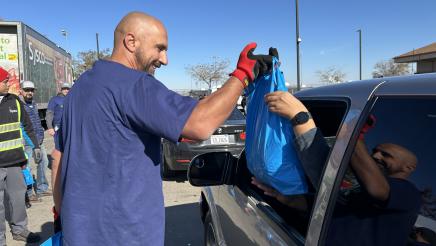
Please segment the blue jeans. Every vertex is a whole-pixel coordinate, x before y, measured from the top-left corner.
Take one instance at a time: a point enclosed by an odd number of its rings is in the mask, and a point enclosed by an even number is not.
[[[36,163],[37,167],[36,166],[37,170],[36,181],[37,193],[47,192],[49,185],[45,175],[45,172],[48,165],[48,161],[47,152],[44,143],[40,145],[41,153],[41,161],[38,163]],[[31,163],[35,163],[33,152],[33,149],[29,146],[26,145],[25,148],[26,155],[28,156],[28,165],[31,169]],[[31,191],[27,193],[31,196]]]

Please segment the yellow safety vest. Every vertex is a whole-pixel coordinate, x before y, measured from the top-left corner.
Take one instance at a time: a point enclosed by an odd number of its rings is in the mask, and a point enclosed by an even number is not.
[[[4,139],[0,140],[0,152],[3,152],[8,151],[13,149],[22,148],[24,151],[23,138],[23,137],[21,129],[21,109],[20,104],[18,100],[16,100],[16,104],[18,113],[17,121],[15,122],[4,124],[0,124],[0,134],[8,133],[12,133],[16,132],[16,134],[11,134],[15,136],[19,136],[20,137],[15,137],[8,139]]]

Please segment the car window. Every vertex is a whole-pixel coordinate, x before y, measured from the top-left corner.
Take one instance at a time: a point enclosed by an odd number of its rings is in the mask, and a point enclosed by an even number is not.
[[[245,116],[243,115],[239,109],[235,108],[231,113],[229,117],[228,116],[227,120],[245,120]]]
[[[332,245],[352,245],[356,240],[365,245],[401,245],[430,242],[432,234],[435,241],[436,221],[436,198],[433,189],[436,193],[436,165],[434,161],[436,146],[436,97],[379,97],[375,102],[369,114],[375,123],[373,127],[365,128],[366,133],[358,137],[364,141],[357,141],[355,149],[351,149],[352,154],[350,161],[345,161],[346,169],[345,174],[341,177],[334,202],[334,208],[325,240]],[[367,122],[369,116],[362,119],[362,123]]]

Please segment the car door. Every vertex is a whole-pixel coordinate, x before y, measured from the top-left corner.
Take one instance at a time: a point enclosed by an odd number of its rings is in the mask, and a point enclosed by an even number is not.
[[[220,196],[217,202],[217,209],[225,241],[229,245],[303,245],[305,242],[305,237],[312,208],[310,207],[305,215],[295,211],[279,203],[274,199],[264,196],[262,192],[254,187],[250,184],[252,173],[251,175],[246,167],[245,155],[242,155],[238,164],[237,177],[234,185],[225,185],[220,187]],[[314,98],[302,100],[311,113],[330,145],[334,144],[338,130],[348,109],[348,100],[345,98]],[[316,171],[322,174],[324,167],[323,162]]]
[[[223,185],[219,187],[220,191],[220,195],[216,203],[217,212],[219,217],[220,225],[226,245],[301,245],[302,239],[298,240],[299,235],[295,233],[295,239],[291,241],[292,233],[286,229],[285,222],[277,215],[273,209],[250,189],[250,178],[251,176],[246,168],[245,154],[242,154],[239,160],[236,180],[234,185]],[[293,243],[300,241],[300,244]]]

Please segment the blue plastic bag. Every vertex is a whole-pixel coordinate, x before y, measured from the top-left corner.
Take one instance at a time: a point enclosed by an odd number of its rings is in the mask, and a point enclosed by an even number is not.
[[[62,236],[63,238],[62,232],[58,232],[41,244],[40,246],[62,246]]]
[[[246,132],[246,155],[248,168],[255,177],[262,182],[272,187],[285,195],[291,195],[307,193],[307,185],[303,169],[294,148],[293,140],[294,136],[292,126],[289,119],[284,118],[275,113],[270,112],[267,105],[264,100],[264,96],[270,92],[279,91],[287,91],[284,78],[279,68],[278,60],[274,58],[272,73],[261,76],[248,88],[248,106]]]
[[[25,169],[22,169],[22,172],[26,186],[34,184],[34,180],[31,174],[30,169],[27,165]]]

